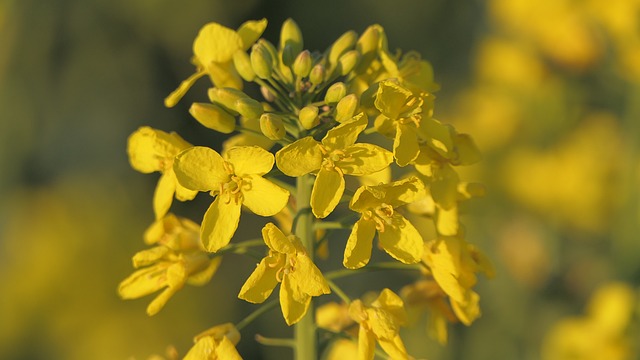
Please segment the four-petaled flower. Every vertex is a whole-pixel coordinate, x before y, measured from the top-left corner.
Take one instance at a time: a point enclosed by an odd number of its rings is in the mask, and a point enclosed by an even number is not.
[[[256,21],[248,21],[243,24],[235,31],[219,24],[214,22],[204,25],[201,29],[193,44],[193,62],[197,69],[195,73],[181,83],[165,100],[165,106],[174,107],[198,78],[208,74],[212,82],[217,87],[229,87],[241,89],[243,85],[242,80],[235,69],[233,63],[233,56],[236,51],[246,51],[260,38],[267,25],[267,19]]]
[[[214,327],[196,336],[194,345],[185,356],[183,360],[243,360],[234,346],[240,341],[240,334],[236,328],[232,323],[226,323]]]
[[[377,131],[383,134],[394,137],[393,152],[396,162],[400,166],[406,166],[418,157],[420,141],[424,141],[435,150],[444,154],[450,151],[452,145],[452,141],[449,128],[431,117],[433,111],[432,98],[427,92],[416,95],[409,90],[391,80],[386,80],[379,83],[374,105],[381,114],[376,119],[374,125]]]
[[[399,327],[407,323],[407,316],[402,299],[389,289],[384,289],[377,298],[370,306],[366,306],[361,300],[356,300],[351,303],[349,309],[350,316],[360,325],[358,337],[358,360],[370,360],[374,358],[375,342],[377,341],[385,352],[393,359],[409,359],[406,349],[399,335]]]
[[[168,133],[145,126],[140,128],[129,136],[127,150],[130,162],[134,169],[143,173],[151,173],[157,171],[162,173],[155,190],[153,202],[153,207],[156,219],[162,218],[170,208],[174,194],[177,199],[181,201],[191,200],[196,196],[197,191],[190,190],[180,185],[176,179],[173,169],[174,158],[179,152],[193,146],[175,133]]]
[[[120,283],[118,290],[121,297],[125,299],[133,299],[142,297],[160,290],[165,289],[147,306],[147,313],[151,316],[159,312],[171,297],[187,283],[199,286],[206,284],[216,272],[220,264],[222,257],[210,258],[202,248],[199,239],[199,226],[187,219],[179,218],[172,214],[168,214],[165,218],[158,220],[148,228],[145,234],[145,242],[149,244],[158,244],[158,246],[136,253],[133,258],[134,268],[144,267],[131,275]]]
[[[344,175],[361,176],[377,172],[388,166],[392,161],[392,153],[378,146],[364,143],[355,143],[358,136],[367,126],[368,121],[365,113],[360,113],[350,120],[328,131],[320,143],[310,136],[303,138],[281,149],[276,155],[277,166],[285,175],[297,177],[313,172],[318,172],[312,191],[310,204],[314,215],[318,218],[325,218],[335,209],[343,194],[345,187]]]
[[[174,165],[176,175],[181,184],[190,189],[207,192],[216,197],[204,216],[201,228],[201,238],[205,248],[211,252],[216,252],[229,243],[238,226],[242,204],[254,213],[261,216],[273,216],[282,210],[287,204],[289,197],[289,192],[270,181],[262,177],[272,169],[274,162],[274,156],[266,150],[256,146],[244,146],[231,148],[225,154],[225,158],[211,148],[195,146],[184,151],[177,156]]]
[[[346,246],[343,263],[345,267],[354,269],[363,267],[368,263],[371,255],[373,238],[377,230],[381,247],[394,258],[404,263],[416,263],[420,261],[424,247],[424,242],[420,234],[410,222],[394,208],[413,202],[426,195],[423,183],[417,177],[412,177],[391,183],[374,186],[362,186],[355,193],[350,203],[349,208],[362,214],[353,227]]]
[[[308,256],[304,247],[298,238],[292,235],[287,237],[272,223],[268,223],[262,230],[262,236],[269,249],[268,256],[262,259],[241,289],[238,298],[254,303],[262,303],[269,297],[276,285],[280,282],[280,303],[283,315],[288,325],[296,324],[306,313],[311,301],[311,297],[330,293],[329,285],[320,271]]]

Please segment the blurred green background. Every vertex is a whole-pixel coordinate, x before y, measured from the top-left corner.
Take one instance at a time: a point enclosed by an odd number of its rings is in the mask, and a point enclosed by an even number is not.
[[[230,1],[104,0],[0,0],[0,357],[6,359],[144,359],[172,344],[184,355],[194,335],[213,325],[240,319],[253,308],[235,297],[253,262],[239,257],[226,261],[211,283],[202,288],[185,287],[157,315],[149,319],[143,311],[150,298],[124,302],[117,297],[116,285],[132,272],[130,257],[144,247],[140,234],[153,220],[151,201],[158,174],[142,175],[128,167],[126,136],[142,125],[179,133],[190,142],[219,149],[222,138],[205,130],[187,114],[191,102],[204,99],[208,82],[202,79],[174,109],[165,109],[162,99],[194,70],[190,62],[192,41],[202,25],[213,20],[234,29],[248,19],[268,18],[269,25],[264,37],[276,43],[282,21],[291,16],[303,31],[306,48],[323,50],[347,29],[362,32],[369,24],[380,23],[386,31],[391,49],[416,50],[432,63],[441,90],[436,95],[436,117],[473,136],[485,154],[484,161],[465,172],[465,179],[484,182],[489,190],[488,196],[470,205],[464,220],[470,242],[485,250],[498,269],[498,278],[479,284],[483,316],[469,328],[455,324],[448,347],[426,339],[424,325],[405,332],[410,354],[431,359],[514,359],[563,358],[553,344],[563,344],[562,335],[549,335],[566,316],[588,317],[585,307],[596,288],[613,281],[622,281],[637,293],[640,282],[640,159],[640,1],[630,0],[555,1],[496,0],[457,2],[443,0],[345,1],[339,3],[243,0]],[[252,333],[287,336],[285,323],[266,319],[250,326],[238,347],[246,359],[289,357],[289,352],[262,348],[252,341]],[[638,299],[634,299],[635,317],[619,334],[601,342],[619,346],[620,359],[638,358]],[[192,204],[174,204],[174,211],[198,221],[210,201],[201,195]],[[362,288],[381,289],[375,277],[369,277]]]

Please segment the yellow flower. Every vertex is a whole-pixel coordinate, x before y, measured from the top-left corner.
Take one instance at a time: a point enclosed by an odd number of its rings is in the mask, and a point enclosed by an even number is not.
[[[432,98],[425,94],[415,95],[409,90],[390,80],[380,82],[374,103],[375,107],[382,114],[376,118],[374,125],[377,131],[384,135],[394,137],[393,152],[396,162],[400,166],[405,166],[417,158],[419,151],[419,139],[423,139],[436,151],[444,155],[450,151],[453,146],[449,128],[431,117],[432,107]]]
[[[448,340],[448,335],[447,324],[457,322],[457,319],[446,300],[446,295],[440,286],[434,280],[420,280],[415,283],[404,287],[401,291],[401,295],[410,311],[413,309],[421,310],[426,309],[428,313],[427,324],[427,332],[428,336],[436,340],[442,345],[446,345]]]
[[[184,360],[243,360],[237,351],[235,345],[240,341],[240,335],[238,331],[232,323],[226,323],[214,327],[195,337],[195,344],[184,357]]]
[[[345,188],[344,175],[360,176],[370,174],[382,170],[392,162],[392,157],[390,152],[378,146],[364,143],[355,144],[357,137],[367,126],[367,118],[364,113],[360,113],[351,120],[340,125],[328,131],[320,143],[309,136],[301,139],[281,149],[276,155],[277,166],[286,175],[296,177],[302,176],[311,172],[317,172],[317,177],[314,183],[311,196],[311,207],[314,215],[318,218],[323,218],[329,215],[335,208],[339,202]]]
[[[184,151],[177,156],[174,165],[176,175],[181,184],[190,189],[201,191],[208,191],[211,195],[216,197],[204,216],[201,229],[201,238],[206,249],[211,252],[215,252],[229,243],[237,228],[240,219],[241,205],[245,206],[254,213],[261,216],[273,216],[282,210],[288,202],[289,192],[262,177],[273,168],[274,158],[272,154],[259,147],[242,146],[229,149],[226,153],[224,158],[214,150],[206,147],[193,147]]]
[[[170,214],[164,218],[156,221],[146,232],[144,240],[148,243],[156,243],[160,245],[137,253],[133,258],[134,268],[143,268],[133,273],[119,285],[118,292],[123,299],[133,299],[145,296],[159,290],[164,289],[147,307],[147,313],[151,316],[159,312],[169,299],[187,283],[199,286],[206,284],[215,273],[221,262],[221,256],[210,259],[201,247],[198,235],[199,231],[198,226],[189,220]]]
[[[467,184],[461,183],[458,174],[452,166],[475,164],[482,156],[472,140],[467,134],[453,134],[453,145],[451,151],[444,156],[425,145],[421,146],[419,155],[414,162],[416,171],[425,177],[435,206],[435,221],[438,234],[446,236],[454,236],[459,232],[458,209],[458,200],[461,195],[460,187]]]
[[[377,341],[385,352],[393,359],[409,359],[409,356],[399,335],[399,327],[407,323],[407,317],[402,299],[397,295],[388,289],[384,289],[375,301],[369,306],[364,305],[361,300],[356,300],[351,303],[349,309],[350,316],[360,325],[358,339],[358,360],[370,360],[374,358],[375,342]]]
[[[140,128],[129,136],[127,150],[131,165],[134,169],[143,173],[149,173],[158,171],[162,173],[154,193],[153,206],[156,219],[162,218],[170,208],[174,194],[177,199],[181,201],[192,200],[198,192],[187,189],[179,184],[175,176],[173,169],[174,158],[179,152],[193,146],[175,133],[168,133],[145,126]]]
[[[354,269],[363,267],[368,263],[371,255],[372,244],[375,233],[377,230],[381,247],[391,256],[404,263],[415,263],[420,261],[424,248],[424,242],[421,236],[412,224],[401,214],[394,209],[414,201],[425,195],[424,184],[417,177],[411,177],[404,180],[375,186],[362,186],[355,193],[350,203],[350,208],[362,214],[360,218],[355,224],[346,245],[343,263],[345,267]]]
[[[412,51],[408,52],[397,62],[393,59],[387,51],[380,51],[381,62],[386,70],[390,79],[398,79],[402,85],[414,93],[431,93],[439,90],[439,85],[433,81],[433,68],[429,62],[422,60],[419,53]]]
[[[263,33],[267,25],[267,19],[256,21],[248,21],[243,24],[235,31],[216,23],[209,23],[202,27],[193,44],[193,50],[194,56],[192,60],[197,69],[195,73],[181,83],[178,88],[165,99],[165,106],[173,108],[198,78],[208,74],[212,82],[217,87],[229,87],[241,89],[243,84],[241,78],[234,67],[233,56],[236,51],[246,51]]]
[[[474,320],[480,316],[479,301],[479,295],[471,289],[477,282],[476,272],[483,272],[489,279],[495,275],[495,270],[487,257],[474,246],[466,242],[461,236],[442,238],[425,244],[425,255],[424,260],[437,283],[450,298],[452,307],[458,319],[466,325],[470,325]]]
[[[268,223],[262,230],[262,236],[269,249],[269,254],[261,261],[242,287],[238,296],[241,299],[254,303],[262,303],[269,297],[276,285],[280,282],[280,303],[283,315],[288,325],[296,324],[306,313],[311,301],[311,297],[330,293],[329,286],[320,271],[308,256],[304,247],[298,238],[292,235],[287,237],[272,223]]]

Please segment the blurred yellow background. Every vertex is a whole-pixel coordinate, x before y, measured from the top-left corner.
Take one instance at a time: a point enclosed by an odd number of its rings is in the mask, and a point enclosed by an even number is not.
[[[189,61],[193,39],[200,27],[211,20],[235,28],[247,19],[269,18],[265,37],[275,43],[283,21],[291,16],[305,35],[305,48],[323,50],[343,32],[378,23],[385,28],[391,49],[416,50],[432,63],[442,90],[437,93],[436,117],[473,136],[484,153],[484,161],[468,169],[464,177],[486,184],[489,195],[464,209],[468,240],[483,249],[495,263],[499,276],[479,285],[483,317],[468,328],[458,324],[452,329],[450,343],[445,348],[426,338],[423,325],[407,332],[409,353],[431,359],[602,359],[639,359],[640,211],[640,0],[495,0],[466,2],[409,0],[384,1],[350,0],[338,3],[243,0],[234,1],[100,0],[0,0],[0,267],[0,359],[144,359],[172,344],[184,355],[194,335],[215,324],[238,320],[252,308],[234,297],[253,264],[240,256],[225,263],[207,287],[182,289],[157,316],[148,318],[144,311],[149,299],[122,302],[115,293],[118,283],[132,272],[130,256],[143,249],[142,232],[153,220],[151,201],[157,175],[141,175],[128,167],[126,137],[141,125],[177,132],[193,144],[219,148],[223,138],[205,130],[187,114],[189,103],[205,98],[206,81],[200,81],[178,106],[166,110],[162,101],[193,69]],[[251,326],[238,348],[247,359],[278,358],[290,353],[257,346],[250,332],[264,332],[272,326],[266,319]],[[198,221],[208,202],[200,196],[192,204],[175,203],[175,212]],[[285,337],[289,330],[282,326],[268,335]]]

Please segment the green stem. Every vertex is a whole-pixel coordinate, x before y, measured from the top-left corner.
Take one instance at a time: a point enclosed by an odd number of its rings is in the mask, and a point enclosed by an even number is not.
[[[385,262],[383,263],[378,263],[374,264],[358,269],[345,269],[329,272],[324,275],[325,279],[329,280],[336,279],[361,273],[366,272],[386,270],[394,270],[415,271],[420,270],[421,266],[418,264],[413,264],[409,265],[398,262]]]
[[[236,324],[236,329],[239,331],[259,317],[276,306],[279,302],[278,300],[274,300],[265,304],[264,304],[257,309],[242,320]]]
[[[255,340],[259,343],[263,345],[271,346],[275,346],[288,347],[295,348],[296,344],[294,340],[293,339],[285,338],[268,338],[258,334],[255,336]]]
[[[297,193],[296,200],[298,208],[296,217],[295,234],[301,241],[304,246],[311,261],[314,261],[314,251],[313,216],[310,207],[311,192],[313,183],[313,179],[311,175],[305,175],[297,179]],[[294,351],[296,360],[312,360],[317,358],[317,347],[316,330],[314,320],[315,309],[313,298],[305,316],[299,322],[295,324],[294,335],[296,346]]]
[[[346,294],[343,290],[332,281],[331,280],[327,280],[328,284],[335,294],[339,296],[342,300],[344,302],[347,304],[351,304],[351,300]]]

